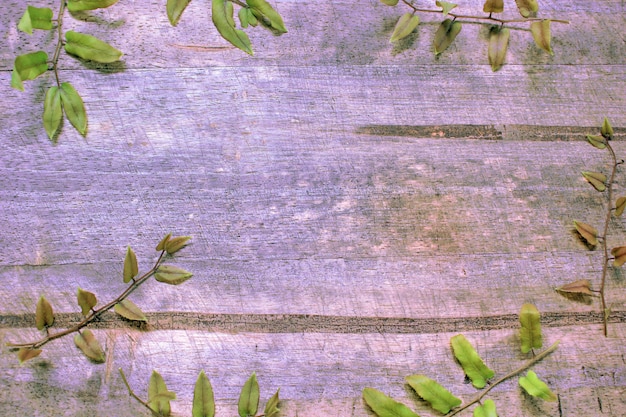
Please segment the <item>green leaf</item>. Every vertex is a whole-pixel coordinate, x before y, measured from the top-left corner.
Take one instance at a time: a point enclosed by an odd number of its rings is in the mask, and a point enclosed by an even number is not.
[[[488,53],[489,62],[493,72],[497,71],[504,63],[508,46],[510,31],[508,28],[502,28],[498,26],[491,27],[489,40]]]
[[[372,410],[378,417],[419,417],[419,415],[415,413],[405,405],[396,401],[383,393],[373,388],[367,387],[363,389],[362,394],[364,400]]]
[[[606,182],[607,178],[605,174],[594,172],[586,171],[582,171],[582,174],[587,181],[598,191],[603,192],[606,188]]]
[[[534,40],[537,46],[551,55],[553,55],[553,52],[551,48],[551,40],[550,19],[544,19],[544,20],[532,22],[530,26],[531,32]]]
[[[165,246],[171,237],[171,233],[168,233],[158,244],[156,247],[156,251],[161,251],[165,250]]]
[[[557,397],[549,388],[544,382],[537,377],[536,373],[529,369],[526,376],[519,377],[519,384],[529,395],[540,398],[546,401],[552,402],[557,401]]]
[[[456,7],[457,7],[457,4],[452,3],[443,1],[439,1],[437,0],[436,2],[436,6],[441,7],[442,7],[442,12],[445,18],[450,11]]]
[[[619,247],[612,248],[611,253],[614,257],[613,266],[616,267],[621,267],[625,262],[626,264],[626,246],[619,246]]]
[[[138,265],[136,256],[133,250],[128,245],[123,266],[123,282],[126,283],[130,282],[138,273]]]
[[[157,269],[155,275],[155,279],[160,282],[166,283],[172,285],[177,285],[184,282],[193,276],[193,274],[181,268],[171,265],[160,265]]]
[[[601,127],[601,132],[602,136],[608,140],[610,140],[613,138],[614,132],[613,128],[607,117],[605,117],[603,121],[603,123]]]
[[[212,0],[212,20],[215,26],[222,37],[236,47],[251,55],[253,55],[250,41],[246,33],[240,30],[235,29],[234,24],[231,24],[233,11],[232,4],[228,1],[224,0]],[[228,4],[232,6],[229,9]]]
[[[435,54],[437,55],[445,51],[449,47],[456,37],[461,30],[462,26],[461,22],[450,20],[452,19],[445,19],[440,25],[437,30],[435,34],[433,43],[434,43]]]
[[[603,136],[595,135],[587,135],[586,137],[590,144],[599,149],[604,149],[606,148],[605,139]]]
[[[25,347],[18,349],[17,355],[20,363],[20,364],[23,363],[40,355],[42,351],[41,349],[33,349]]]
[[[190,2],[192,0],[167,0],[166,9],[168,18],[172,26],[177,26],[178,23],[184,11]]]
[[[533,348],[542,348],[542,336],[540,320],[540,314],[537,308],[532,304],[526,303],[522,305],[519,317],[521,328],[520,332],[521,348],[521,353],[529,353]]]
[[[87,131],[87,117],[83,101],[79,94],[70,83],[64,81],[61,85],[60,93],[63,109],[70,122],[83,137]]]
[[[241,27],[245,29],[249,26],[249,17],[252,13],[249,8],[245,7],[243,7],[239,9],[238,16],[240,23]]]
[[[597,229],[590,225],[579,221],[573,221],[575,228],[580,235],[589,245],[594,246],[598,244],[597,236],[598,234]]]
[[[406,37],[412,33],[415,28],[419,25],[420,20],[418,16],[412,13],[408,12],[401,16],[396,25],[389,42],[394,42],[402,39]]]
[[[253,372],[249,379],[245,382],[240,395],[238,403],[238,412],[240,417],[256,416],[258,408],[260,394],[259,387],[255,373]]]
[[[89,10],[93,10],[97,9],[106,8],[118,2],[120,0],[67,0],[67,7],[70,12]]]
[[[35,52],[17,56],[15,59],[14,66],[11,78],[11,87],[24,92],[23,81],[34,79],[44,73],[48,70],[48,65],[47,61],[48,57],[46,53],[42,51]]]
[[[384,4],[389,6],[393,6],[397,5],[398,1],[399,0],[379,0]]]
[[[122,52],[105,42],[91,35],[81,33],[73,31],[67,31],[65,35],[66,37],[65,49],[67,53],[74,55],[86,60],[89,60],[100,63],[110,63],[118,61],[122,57]]]
[[[435,381],[424,375],[418,374],[405,377],[406,382],[414,389],[421,398],[430,403],[431,407],[443,414],[447,414],[451,409],[460,405],[462,401],[445,388]]]
[[[96,295],[88,291],[83,290],[79,287],[77,291],[77,301],[79,306],[81,307],[82,313],[84,316],[88,316],[90,312],[97,304],[97,300]]]
[[[139,307],[131,301],[127,299],[125,299],[114,305],[114,311],[121,316],[129,320],[147,322],[147,318]]]
[[[97,363],[101,363],[105,362],[105,356],[103,351],[99,343],[93,334],[89,329],[81,331],[74,336],[74,341],[76,345],[88,358]]]
[[[43,123],[44,127],[49,138],[52,139],[58,130],[61,124],[63,115],[59,88],[56,85],[47,90],[44,100]]]
[[[192,417],[215,417],[215,408],[214,395],[211,384],[204,371],[201,371],[196,382],[194,392],[192,412]]]
[[[483,402],[483,404],[476,407],[473,412],[473,417],[498,417],[495,404],[492,399],[488,399]]]
[[[245,0],[254,15],[268,26],[275,30],[279,34],[288,33],[282,18],[278,12],[265,0]]]
[[[470,379],[474,387],[480,389],[484,387],[487,381],[495,375],[494,371],[488,368],[468,340],[461,334],[451,337],[451,346],[455,357],[462,367],[465,373]]]
[[[36,328],[39,330],[43,330],[44,328],[52,326],[54,322],[53,310],[50,304],[42,294],[39,299],[36,306],[36,316],[35,314]]]
[[[264,409],[264,417],[277,417],[280,411],[281,410],[277,407],[280,401],[279,397],[279,393],[280,389],[279,388],[276,392],[267,402]]]
[[[50,8],[39,8],[31,6],[27,6],[27,10],[26,10],[18,23],[18,29],[24,32],[32,35],[34,29],[49,30],[53,28],[52,21],[53,13]]]
[[[519,11],[522,16],[526,18],[530,17],[531,15],[535,15],[538,11],[538,4],[537,0],[515,0]]]
[[[175,253],[184,247],[191,238],[191,236],[178,236],[176,237],[172,237],[167,240],[164,244],[164,248],[167,253],[171,255]]]
[[[148,404],[153,411],[167,417],[171,414],[170,400],[176,399],[175,393],[168,390],[162,376],[156,371],[154,369],[149,380],[148,393]]]
[[[483,7],[483,11],[486,13],[499,13],[503,12],[504,6],[504,0],[486,0]]]
[[[617,198],[616,203],[616,207],[615,214],[618,218],[619,217],[623,214],[624,210],[626,207],[626,197],[621,197]]]

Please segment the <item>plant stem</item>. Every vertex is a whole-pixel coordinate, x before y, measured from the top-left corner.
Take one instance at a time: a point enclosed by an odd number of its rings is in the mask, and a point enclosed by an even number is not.
[[[501,383],[510,378],[516,375],[529,368],[538,362],[551,353],[557,348],[560,341],[557,341],[545,350],[526,362],[525,364],[514,370],[505,375],[494,382],[487,388],[484,390],[468,403],[456,410],[447,416],[451,417],[463,411],[473,405],[481,401],[484,396],[492,389]]]
[[[98,318],[99,316],[113,307],[117,304],[125,299],[135,290],[156,272],[166,252],[163,250],[152,268],[140,277],[133,280],[133,283],[119,296],[110,302],[99,308],[94,310],[80,322],[74,326],[65,330],[50,334],[49,332],[47,336],[35,342],[23,343],[19,344],[7,343],[7,346],[11,348],[24,348],[37,349],[54,340],[78,331],[85,327]]]
[[[607,139],[605,139],[605,145],[611,156],[612,162],[612,168],[608,184],[608,191],[607,196],[608,200],[607,205],[607,210],[603,233],[603,239],[604,261],[602,271],[601,281],[599,293],[600,293],[602,311],[603,315],[603,330],[605,338],[608,334],[607,324],[608,318],[605,296],[605,285],[608,272],[609,255],[607,243],[607,239],[608,229],[613,209],[612,205],[613,189],[613,185],[618,164],[615,152],[609,143]]]
[[[62,32],[63,21],[63,17],[65,10],[66,5],[65,0],[61,0],[61,3],[57,20],[57,43],[52,60],[52,68],[54,72],[57,84],[60,88],[60,81],[58,73],[58,62],[62,45],[63,31]]]

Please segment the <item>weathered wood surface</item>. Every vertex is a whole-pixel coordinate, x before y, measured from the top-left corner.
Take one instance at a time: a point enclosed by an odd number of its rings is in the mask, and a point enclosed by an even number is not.
[[[228,46],[208,24],[207,2],[193,1],[177,29],[168,26],[161,1],[134,0],[67,24],[110,41],[125,52],[124,63],[98,69],[64,56],[61,74],[81,92],[88,108],[90,132],[85,141],[66,125],[56,145],[47,140],[40,123],[41,99],[50,79],[34,80],[23,94],[8,88],[14,55],[37,49],[47,36],[19,34],[15,27],[26,2],[12,0],[0,18],[0,90],[1,174],[0,337],[11,342],[37,336],[31,320],[36,300],[44,292],[58,313],[60,327],[78,320],[74,294],[78,285],[109,301],[124,289],[119,277],[126,244],[134,247],[143,270],[155,259],[154,244],[168,231],[195,237],[173,262],[195,272],[195,278],[176,288],[149,283],[131,296],[149,315],[150,327],[141,330],[107,314],[95,330],[109,352],[106,365],[93,365],[80,356],[70,338],[47,345],[41,358],[21,366],[5,349],[0,357],[0,407],[6,415],[143,415],[144,409],[129,399],[116,368],[123,367],[136,391],[144,393],[151,370],[157,368],[180,399],[174,403],[176,415],[189,415],[196,373],[205,368],[213,384],[222,415],[234,414],[238,390],[251,371],[257,371],[265,399],[281,386],[284,416],[370,416],[359,395],[369,385],[401,398],[425,416],[433,413],[402,384],[404,375],[426,372],[468,400],[474,393],[450,355],[449,337],[463,331],[500,375],[523,361],[516,347],[517,312],[524,301],[533,302],[542,310],[547,342],[562,340],[559,349],[535,368],[559,394],[558,404],[537,402],[522,395],[514,379],[496,388],[493,395],[504,416],[624,415],[626,385],[624,283],[623,273],[608,282],[613,312],[609,338],[602,338],[598,306],[573,303],[558,296],[552,288],[582,276],[598,282],[601,254],[588,251],[571,230],[574,218],[601,224],[600,197],[578,174],[583,169],[601,170],[607,159],[583,141],[607,114],[617,129],[616,151],[624,156],[626,50],[622,1],[542,3],[543,15],[571,20],[571,25],[553,25],[554,58],[537,51],[527,31],[513,31],[506,67],[494,74],[487,65],[484,27],[467,24],[450,51],[435,59],[430,46],[438,16],[422,16],[425,22],[409,40],[395,47],[386,41],[401,10],[377,3],[276,1],[290,31],[279,39],[256,29],[251,36],[256,55],[250,58]],[[623,243],[624,224],[615,220],[610,244]],[[483,2],[473,0],[463,7],[478,12]]]

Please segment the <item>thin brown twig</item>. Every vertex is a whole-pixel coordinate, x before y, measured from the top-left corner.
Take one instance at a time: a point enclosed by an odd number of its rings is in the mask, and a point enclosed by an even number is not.
[[[57,84],[60,88],[60,81],[58,73],[58,62],[62,45],[63,43],[62,39],[63,35],[62,29],[63,23],[63,16],[65,11],[66,1],[62,0],[61,3],[57,20],[57,44],[53,56],[52,61],[52,68],[54,72]]]

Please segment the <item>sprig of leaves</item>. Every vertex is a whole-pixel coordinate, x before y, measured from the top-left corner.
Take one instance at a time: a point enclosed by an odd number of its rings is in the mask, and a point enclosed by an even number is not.
[[[170,401],[176,399],[176,394],[168,389],[162,376],[155,370],[151,374],[149,381],[147,401],[138,396],[132,389],[122,369],[119,367],[119,372],[130,396],[151,411],[152,415],[156,417],[167,417],[171,415],[171,408]],[[243,385],[238,402],[238,411],[239,417],[277,417],[280,410],[278,406],[280,401],[279,396],[280,389],[266,402],[263,413],[257,415],[260,396],[260,389],[255,373],[253,373]],[[193,398],[192,409],[192,417],[214,417],[216,412],[213,388],[211,383],[205,372],[201,371],[196,381]]]
[[[462,401],[439,383],[425,375],[419,374],[407,376],[405,380],[413,390],[435,410],[449,416],[455,415],[478,403],[474,410],[474,417],[497,417],[496,404],[491,399],[481,402],[490,390],[512,377],[528,369],[554,351],[558,345],[558,341],[543,351],[535,355],[520,367],[509,372],[490,384],[485,388],[488,380],[495,376],[495,372],[488,368],[469,341],[463,335],[459,334],[451,338],[451,346],[455,357],[476,388],[484,388],[477,396],[461,406]],[[362,394],[364,401],[375,414],[380,417],[418,417],[418,415],[408,407],[374,388],[368,387],[363,389]],[[540,315],[536,307],[531,304],[523,304],[520,313],[520,329],[521,349],[523,353],[528,353],[534,348],[541,348],[542,342]],[[540,380],[534,372],[529,370],[525,376],[519,378],[518,382],[527,394],[549,401],[554,401],[556,397],[546,384]]]
[[[178,285],[191,277],[192,273],[175,266],[163,264],[167,255],[172,255],[184,247],[191,237],[187,236],[172,237],[170,232],[157,246],[157,251],[161,252],[153,267],[139,277],[137,261],[134,251],[128,246],[122,270],[122,281],[131,284],[116,298],[103,306],[96,308],[98,301],[94,293],[78,288],[77,293],[77,303],[84,318],[81,322],[65,330],[52,333],[48,330],[54,325],[54,316],[52,306],[42,294],[36,305],[35,324],[38,330],[45,330],[46,336],[40,340],[26,343],[7,343],[8,347],[18,351],[18,359],[23,362],[39,355],[43,346],[56,339],[75,333],[74,340],[75,344],[88,358],[97,363],[105,362],[105,355],[99,343],[91,331],[85,328],[95,321],[101,315],[112,308],[120,316],[133,321],[147,321],[146,317],[139,307],[127,298],[136,289],[154,275],[155,280],[173,285]]]
[[[606,199],[606,210],[604,224],[602,228],[602,234],[599,234],[598,229],[587,223],[575,220],[574,227],[579,236],[591,251],[598,245],[602,245],[603,260],[599,291],[592,290],[590,281],[586,279],[579,279],[556,288],[557,292],[573,300],[586,301],[592,296],[599,294],[603,316],[603,332],[606,337],[608,333],[608,319],[610,315],[610,309],[607,305],[605,291],[607,278],[609,271],[609,263],[612,259],[612,268],[620,268],[626,261],[626,245],[614,247],[609,251],[607,243],[607,237],[612,216],[620,217],[626,207],[626,196],[620,196],[613,203],[613,188],[618,167],[623,164],[623,160],[618,161],[614,150],[610,143],[614,136],[614,130],[609,120],[605,117],[601,126],[599,135],[586,135],[587,140],[594,148],[607,151],[610,157],[609,176],[600,172],[582,171],[582,175],[596,191],[603,193]]]
[[[405,0],[401,1],[413,11],[401,16],[397,22],[389,42],[396,42],[409,36],[419,25],[420,19],[417,13],[441,13],[445,18],[439,26],[435,34],[433,43],[435,55],[439,55],[447,49],[453,42],[462,29],[462,22],[477,22],[484,21],[491,25],[489,33],[488,52],[488,57],[492,70],[496,71],[501,68],[505,61],[510,33],[510,28],[514,28],[513,24],[524,23],[529,23],[529,28],[535,43],[539,48],[552,55],[551,40],[551,23],[569,23],[567,20],[536,18],[539,8],[536,0],[516,0],[516,5],[522,19],[503,19],[493,16],[494,13],[502,13],[504,9],[504,0],[486,0],[483,7],[483,11],[487,15],[470,15],[458,14],[452,11],[459,5],[454,3],[435,0],[436,9],[429,9],[417,7],[413,1]],[[390,6],[395,6],[400,2],[396,0],[379,0],[384,4]]]

